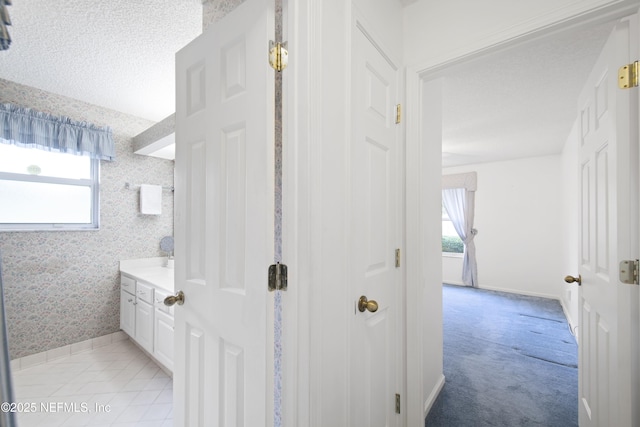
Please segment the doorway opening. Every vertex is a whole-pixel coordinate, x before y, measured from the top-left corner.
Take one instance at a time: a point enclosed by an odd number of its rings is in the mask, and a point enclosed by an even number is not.
[[[442,96],[442,175],[478,172],[475,226],[479,231],[475,241],[477,247],[479,288],[560,300],[573,334],[578,324],[578,290],[562,284],[562,272],[578,266],[578,232],[575,220],[578,216],[578,172],[577,151],[570,142],[573,138],[577,141],[578,96],[615,22],[589,24],[537,38],[439,70],[427,79],[439,83]],[[443,283],[462,284],[462,263],[460,257],[442,256]],[[567,83],[566,72],[571,69],[579,70]]]

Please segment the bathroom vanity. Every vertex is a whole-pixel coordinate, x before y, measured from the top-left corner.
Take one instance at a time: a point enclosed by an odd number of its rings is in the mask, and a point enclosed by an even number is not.
[[[168,307],[164,305],[164,298],[174,294],[174,269],[167,267],[167,257],[161,257],[120,261],[121,282],[120,319],[120,327],[136,343],[153,358],[169,371],[173,372],[174,348],[174,307]]]

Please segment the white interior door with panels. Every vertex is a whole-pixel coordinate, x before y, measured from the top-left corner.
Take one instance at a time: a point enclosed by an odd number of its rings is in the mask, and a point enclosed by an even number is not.
[[[397,114],[399,70],[375,41],[360,22],[356,22],[352,35],[352,133],[350,152],[351,180],[350,218],[351,294],[354,300],[353,313],[350,328],[350,427],[381,427],[402,425],[400,412],[401,400],[400,362],[403,337],[399,309],[402,293],[400,268],[396,264],[396,249],[400,248],[399,208],[402,201],[399,174],[399,129]]]
[[[638,383],[633,379],[637,360],[638,325],[630,320],[638,318],[637,289],[620,282],[618,272],[619,262],[624,259],[635,259],[637,255],[637,243],[633,243],[637,235],[630,232],[636,230],[638,195],[632,176],[637,176],[638,161],[637,148],[637,110],[632,106],[637,95],[631,90],[619,90],[617,84],[619,67],[630,62],[638,45],[631,40],[637,37],[636,16],[619,21],[604,47],[581,94],[578,105],[581,128],[580,163],[581,203],[580,242],[579,341],[579,422],[581,427],[594,426],[631,426],[640,423],[635,412]]]
[[[184,304],[175,307],[174,421],[178,427],[267,426],[272,424],[271,402],[272,353],[268,352],[268,325],[267,270],[273,259],[273,73],[267,61],[268,40],[273,37],[273,4],[264,0],[246,0],[243,4],[219,21],[177,54],[177,85],[175,187],[176,289],[184,292]]]

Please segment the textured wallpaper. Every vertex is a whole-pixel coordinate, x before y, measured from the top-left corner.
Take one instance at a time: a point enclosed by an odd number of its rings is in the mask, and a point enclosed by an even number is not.
[[[163,213],[159,216],[147,216],[139,214],[138,191],[125,189],[125,181],[137,185],[144,183],[172,186],[174,162],[133,154],[131,139],[154,123],[149,121],[8,81],[0,79],[0,103],[11,103],[57,115],[64,115],[74,119],[112,128],[116,145],[116,161],[100,163],[100,231],[0,232],[0,250],[2,254],[7,322],[11,360],[108,334],[119,330],[119,260],[160,256],[159,241],[164,235],[173,235],[173,193],[163,191]]]
[[[203,31],[212,23],[216,22],[223,18],[223,17],[245,1],[243,0],[203,0]]]

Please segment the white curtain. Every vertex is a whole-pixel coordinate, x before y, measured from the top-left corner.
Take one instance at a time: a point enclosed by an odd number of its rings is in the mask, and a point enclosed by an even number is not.
[[[463,267],[462,278],[465,285],[474,287],[478,287],[476,255],[476,250],[474,240],[477,230],[473,228],[475,196],[477,177],[476,172],[465,174],[449,175],[443,177],[443,186],[442,195],[443,205],[457,233],[463,242],[465,247],[463,258]]]

